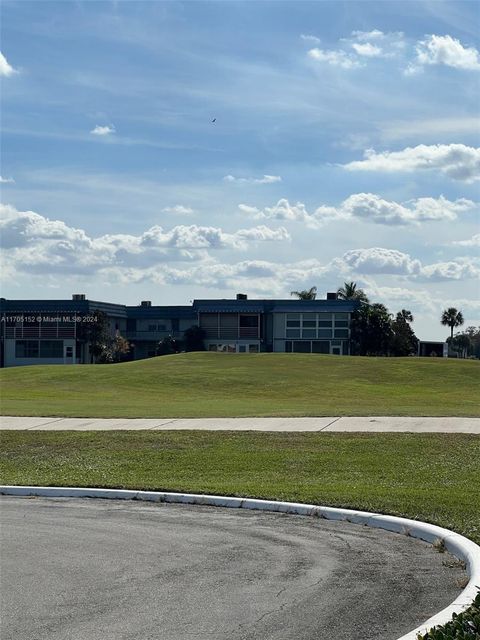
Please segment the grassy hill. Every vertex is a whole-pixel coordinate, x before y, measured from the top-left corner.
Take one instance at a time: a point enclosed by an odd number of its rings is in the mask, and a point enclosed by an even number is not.
[[[302,354],[234,354],[188,353],[114,365],[36,366],[4,369],[0,372],[1,396],[1,412],[5,415],[92,417],[195,417],[385,415],[443,416],[480,416],[480,368],[478,362],[435,358],[371,358]]]

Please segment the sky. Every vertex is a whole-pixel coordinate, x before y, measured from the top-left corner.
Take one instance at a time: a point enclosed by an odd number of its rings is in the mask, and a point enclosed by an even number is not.
[[[391,312],[411,309],[419,339],[445,339],[450,330],[439,323],[442,310],[451,305],[463,311],[465,326],[480,325],[480,228],[479,223],[480,139],[479,114],[480,84],[479,2],[455,1],[250,1],[244,2],[2,1],[0,72],[2,96],[1,191],[2,297],[17,299],[69,299],[72,293],[85,293],[89,299],[134,304],[146,299],[160,305],[189,304],[194,298],[230,298],[241,292],[252,298],[289,298],[291,291],[317,286],[319,298],[353,280],[375,301],[385,303]]]

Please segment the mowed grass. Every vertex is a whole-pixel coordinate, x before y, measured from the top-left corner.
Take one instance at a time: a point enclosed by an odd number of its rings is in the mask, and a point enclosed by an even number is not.
[[[326,356],[314,354],[233,354],[187,353],[113,365],[37,366],[10,368],[0,370],[1,410],[4,415],[90,417],[190,417],[403,415],[408,416],[480,416],[480,362],[437,358],[382,358]]]
[[[2,483],[60,486],[78,486],[181,491],[276,499],[355,508],[399,515],[428,521],[457,531],[480,543],[480,436],[458,434],[373,434],[222,432],[175,431],[52,432],[7,431],[1,433],[0,475]]]

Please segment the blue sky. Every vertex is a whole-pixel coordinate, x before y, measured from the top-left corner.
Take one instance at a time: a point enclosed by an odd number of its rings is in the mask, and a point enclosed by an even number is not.
[[[393,312],[406,308],[413,310],[417,334],[426,340],[446,337],[438,319],[445,305],[461,307],[468,325],[480,324],[479,195],[480,160],[478,115],[480,64],[478,34],[479,4],[475,2],[90,2],[11,2],[2,2],[2,171],[3,296],[10,298],[61,298],[84,291],[89,298],[134,304],[149,298],[156,304],[188,304],[193,297],[229,297],[240,291],[252,297],[289,297],[290,291],[317,285],[320,297],[347,281],[354,280]]]

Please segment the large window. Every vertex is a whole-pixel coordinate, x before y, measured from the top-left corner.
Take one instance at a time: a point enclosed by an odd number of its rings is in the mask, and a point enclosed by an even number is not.
[[[39,345],[38,341],[34,340],[17,340],[15,344],[15,358],[39,358]]]
[[[40,343],[40,358],[63,358],[63,340],[41,340]]]
[[[320,313],[292,313],[286,314],[286,322],[285,337],[290,340],[296,338],[316,340],[314,339],[349,338],[349,313],[332,313],[322,312]]]

